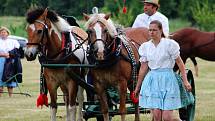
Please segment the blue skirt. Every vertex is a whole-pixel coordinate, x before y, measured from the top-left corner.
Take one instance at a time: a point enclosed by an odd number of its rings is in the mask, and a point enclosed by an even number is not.
[[[4,68],[4,64],[6,59],[4,57],[0,57],[0,87],[4,86],[9,87],[14,87],[12,88],[17,87],[17,82],[7,82],[7,83],[2,81],[2,79]]]
[[[181,98],[180,85],[183,89],[185,87],[181,86],[182,83],[179,84],[178,80],[177,80],[175,72],[171,69],[165,69],[167,68],[163,69],[157,69],[149,71],[144,79],[144,80],[141,87],[140,94],[139,103],[141,107],[151,109],[171,110],[179,109],[180,108],[185,106],[186,104],[181,103],[183,102]],[[184,92],[187,93],[189,92]]]

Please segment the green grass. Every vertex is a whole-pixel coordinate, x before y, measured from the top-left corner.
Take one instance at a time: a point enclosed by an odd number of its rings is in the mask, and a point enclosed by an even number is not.
[[[22,60],[23,68],[23,83],[20,84],[21,91],[29,93],[33,96],[31,97],[26,97],[22,95],[14,95],[10,99],[7,94],[3,94],[0,98],[0,121],[48,121],[50,113],[49,108],[45,107],[41,109],[36,107],[36,100],[39,93],[39,80],[40,66],[38,61],[28,62],[26,60]],[[213,121],[215,118],[215,106],[214,108],[215,102],[215,87],[214,89],[215,81],[215,76],[214,74],[215,70],[215,66],[214,62],[210,62],[199,59],[197,59],[199,66],[199,77],[195,77],[196,91],[196,110],[195,121]],[[59,106],[57,114],[57,121],[65,121],[66,114],[64,106]],[[141,121],[150,121],[150,114],[141,114]],[[193,66],[189,60],[186,66],[194,72]],[[128,121],[134,120],[134,115],[127,115]],[[121,117],[115,116],[112,121],[119,121]],[[58,102],[63,102],[62,97],[58,97]],[[14,88],[14,92],[19,92],[18,88]],[[93,118],[87,121],[97,121]],[[174,112],[177,114],[177,111]],[[5,90],[6,92],[6,87]]]

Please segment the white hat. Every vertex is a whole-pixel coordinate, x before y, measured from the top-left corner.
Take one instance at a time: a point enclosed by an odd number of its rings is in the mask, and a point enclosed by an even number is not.
[[[7,28],[3,26],[0,28],[0,32],[4,30],[6,30],[9,36],[11,34],[10,30]]]
[[[140,2],[149,3],[155,5],[158,7],[161,6],[159,4],[159,0],[143,0]]]

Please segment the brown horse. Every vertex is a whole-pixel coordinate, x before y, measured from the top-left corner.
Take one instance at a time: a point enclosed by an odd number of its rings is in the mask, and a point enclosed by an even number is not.
[[[206,32],[200,31],[194,28],[184,28],[172,33],[170,37],[171,38],[175,40],[179,43],[181,50],[181,58],[183,59],[184,63],[186,62],[187,58],[191,58],[192,62],[193,61],[197,71],[198,71],[197,64],[195,57],[197,57],[201,58],[205,60],[211,61],[215,61],[215,52],[214,54],[215,48],[215,32]],[[198,75],[198,74],[196,71],[196,75]]]
[[[96,13],[91,16],[84,14],[84,17],[87,21],[86,26],[88,34],[89,39],[88,43],[90,48],[89,51],[89,62],[92,63],[97,64],[97,68],[92,68],[91,72],[93,79],[93,83],[98,96],[99,96],[101,106],[101,110],[103,114],[104,121],[109,121],[109,117],[107,99],[105,90],[109,87],[113,87],[117,88],[119,93],[120,99],[120,104],[119,111],[121,115],[121,121],[125,121],[126,107],[126,102],[127,86],[130,91],[134,91],[129,81],[130,80],[136,81],[137,73],[138,72],[137,67],[139,63],[139,57],[137,49],[123,34],[118,34],[117,30],[110,19],[109,20],[110,15],[98,14]],[[138,108],[136,108],[135,121],[139,121],[139,117]]]
[[[46,9],[35,9],[27,13],[27,21],[29,24],[27,27],[28,38],[28,42],[25,53],[26,58],[30,61],[35,59],[38,53],[39,54],[40,62],[43,63],[51,63],[70,64],[74,64],[87,63],[85,56],[85,52],[84,45],[82,46],[79,41],[83,38],[86,39],[86,37],[81,37],[74,33],[78,31],[87,36],[87,34],[79,28],[70,26],[64,19],[59,16],[54,12]],[[67,112],[66,121],[76,121],[76,98],[78,89],[82,90],[81,92],[83,92],[83,88],[78,88],[77,81],[72,79],[71,74],[72,73],[79,75],[83,75],[80,68],[64,69],[66,68],[54,68],[44,67],[44,74],[45,80],[50,96],[51,100],[50,104],[51,116],[51,121],[56,121],[57,105],[57,90],[60,86],[64,96],[66,108],[66,114]],[[79,116],[78,121],[83,121],[82,111],[83,93],[82,93],[78,94],[79,110]],[[66,44],[62,37],[66,31],[69,37],[70,41]]]
[[[131,39],[131,41],[133,41],[139,45],[140,45],[144,42],[148,41],[149,39],[148,28],[143,27],[140,27],[136,28],[125,28],[124,30],[127,37]]]

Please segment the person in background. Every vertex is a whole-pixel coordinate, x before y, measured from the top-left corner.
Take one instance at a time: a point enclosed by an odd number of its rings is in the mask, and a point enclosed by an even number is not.
[[[168,18],[164,15],[161,13],[157,11],[160,6],[158,2],[160,1],[158,0],[143,0],[145,1],[140,1],[144,3],[144,13],[138,15],[135,20],[132,26],[132,28],[142,27],[149,28],[149,25],[151,21],[156,20],[160,21],[162,23],[163,29],[163,30],[165,37],[168,37],[169,35],[169,25]]]
[[[8,60],[12,60],[9,58],[14,58],[16,55],[17,57],[16,52],[17,52],[19,47],[20,47],[20,45],[17,40],[11,39],[8,38],[9,34],[10,36],[10,30],[5,27],[1,27],[0,30],[0,97],[3,91],[3,87],[6,86],[8,90],[9,96],[10,97],[11,97],[13,92],[13,88],[17,87],[17,83],[13,81],[5,82],[8,81],[3,79],[5,70],[5,64],[7,61]],[[11,69],[14,70],[14,69],[15,68]]]
[[[150,109],[153,117],[153,121],[172,121],[173,119],[172,114],[173,116],[173,110],[183,107],[189,104],[182,104],[181,102],[182,100],[180,95],[181,93],[179,83],[174,71],[172,70],[176,62],[180,70],[182,77],[183,83],[181,87],[183,88],[185,93],[190,93],[192,88],[190,84],[187,79],[185,68],[185,66],[180,56],[179,46],[178,43],[171,39],[163,37],[164,35],[161,22],[155,20],[150,23],[149,28],[149,32],[150,40],[142,44],[139,49],[140,58],[141,66],[139,71],[138,80],[134,93],[137,98],[139,93],[139,105],[144,108]]]

